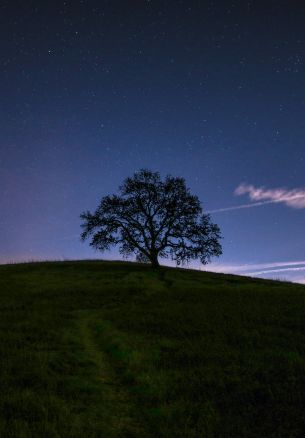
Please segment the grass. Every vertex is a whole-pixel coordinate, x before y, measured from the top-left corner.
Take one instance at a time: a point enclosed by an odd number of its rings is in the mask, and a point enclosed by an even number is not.
[[[144,265],[111,262],[83,261],[21,264],[0,266],[0,362],[0,436],[5,438],[114,437],[226,437],[304,437],[305,426],[305,287],[300,285],[241,277],[167,268],[155,271]]]

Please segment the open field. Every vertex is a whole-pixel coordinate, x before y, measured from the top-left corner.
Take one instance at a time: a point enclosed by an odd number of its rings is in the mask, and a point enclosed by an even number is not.
[[[0,355],[0,436],[5,438],[106,437],[305,437],[305,286],[225,275],[166,268],[155,271],[145,265],[113,262],[83,261],[8,265],[0,267],[0,328],[1,332]]]

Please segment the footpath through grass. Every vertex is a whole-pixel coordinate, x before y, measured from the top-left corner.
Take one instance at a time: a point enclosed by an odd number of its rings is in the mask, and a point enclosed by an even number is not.
[[[216,274],[165,268],[155,271],[144,265],[109,262],[84,262],[35,263],[0,267],[0,389],[0,437],[10,438],[109,437],[235,437],[305,437],[305,286]]]

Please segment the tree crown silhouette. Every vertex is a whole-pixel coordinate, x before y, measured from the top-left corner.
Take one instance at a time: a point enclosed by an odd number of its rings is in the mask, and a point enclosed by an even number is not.
[[[105,251],[118,244],[120,253],[127,257],[135,253],[138,260],[150,261],[154,267],[159,266],[159,258],[170,258],[180,265],[197,258],[204,264],[208,263],[212,256],[218,256],[222,254],[222,249],[220,243],[221,234],[218,225],[212,223],[208,214],[203,214],[200,202],[197,196],[192,195],[187,187],[183,178],[169,175],[162,181],[158,172],[153,172],[147,169],[142,169],[126,179],[119,188],[119,195],[104,196],[93,214],[88,211],[81,214],[83,232],[81,236],[82,240],[91,238],[90,245],[98,250]]]

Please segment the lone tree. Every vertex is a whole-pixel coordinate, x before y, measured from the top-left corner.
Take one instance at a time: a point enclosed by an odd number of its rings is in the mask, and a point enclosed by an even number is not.
[[[199,259],[204,265],[210,261],[211,256],[218,256],[222,254],[222,249],[219,241],[221,236],[219,227],[211,222],[208,214],[202,214],[202,209],[198,197],[191,194],[183,178],[175,177],[169,175],[162,181],[158,172],[143,169],[135,173],[133,177],[128,177],[119,188],[119,195],[104,196],[93,215],[88,211],[81,214],[83,232],[81,236],[82,240],[91,237],[90,245],[96,249],[102,251],[109,250],[111,246],[119,245],[120,253],[127,257],[132,254],[136,255],[137,260],[150,261],[153,267],[159,266],[158,257],[163,258],[169,257],[179,265],[194,259]]]

